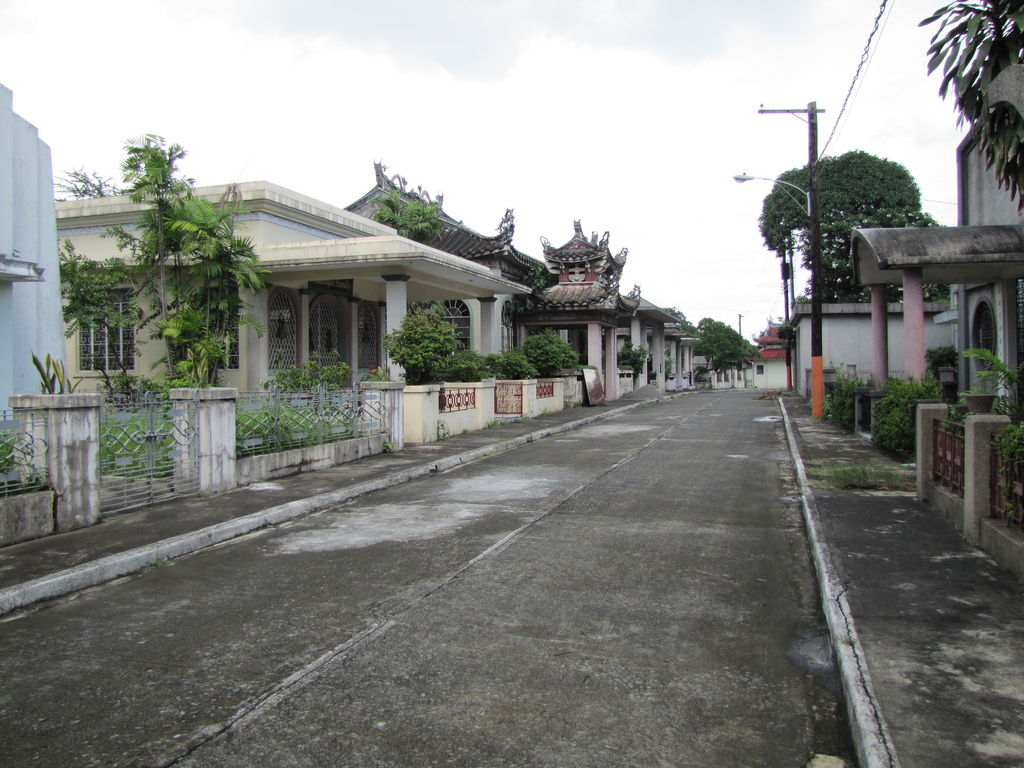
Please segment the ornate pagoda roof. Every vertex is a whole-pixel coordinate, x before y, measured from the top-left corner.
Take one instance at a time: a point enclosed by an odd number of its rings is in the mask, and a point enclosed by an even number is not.
[[[614,257],[608,247],[610,237],[608,231],[599,239],[595,231],[588,240],[584,234],[579,220],[574,222],[574,236],[561,247],[553,247],[546,238],[541,238],[546,265],[550,272],[559,276],[558,285],[545,289],[536,299],[540,309],[598,309],[611,310],[632,315],[640,305],[640,290],[637,285],[627,296],[619,293],[619,285],[621,274],[626,262],[628,249],[624,248]]]
[[[417,201],[426,205],[435,205],[440,209],[443,228],[441,235],[432,239],[427,245],[470,260],[492,259],[509,262],[527,270],[541,262],[521,252],[512,245],[514,230],[514,210],[508,207],[498,227],[496,235],[488,236],[479,233],[450,216],[443,208],[444,195],[440,192],[433,197],[419,185],[413,190],[405,178],[399,174],[388,175],[386,165],[374,162],[376,186],[356,201],[347,207],[348,210],[371,219],[381,207],[380,199],[396,190],[405,202]]]

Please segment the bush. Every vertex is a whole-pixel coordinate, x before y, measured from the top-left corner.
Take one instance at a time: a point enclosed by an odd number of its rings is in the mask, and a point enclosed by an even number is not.
[[[623,346],[618,352],[618,359],[620,367],[628,369],[632,371],[634,384],[637,381],[643,369],[648,357],[648,350],[643,347],[635,347],[631,339],[627,338]],[[666,361],[666,370],[669,370],[669,363]]]
[[[301,365],[295,365],[276,371],[273,380],[282,390],[314,390],[322,383],[330,390],[346,389],[349,385],[351,370],[349,366],[343,362],[331,365],[322,365],[314,359]],[[264,388],[269,384],[265,381]]]
[[[837,374],[835,386],[830,394],[824,400],[824,414],[826,419],[839,426],[852,430],[855,425],[855,388],[867,385],[859,379],[841,374]]]
[[[576,367],[580,364],[578,357],[569,344],[550,328],[546,328],[542,332],[531,335],[523,342],[522,349],[528,360],[536,369],[539,376],[548,377],[558,374],[562,369]]]
[[[899,456],[908,456],[914,454],[916,434],[915,401],[919,399],[937,399],[940,395],[939,386],[933,381],[906,381],[899,379],[889,378],[883,388],[883,395],[874,406],[874,424],[873,437],[874,443],[884,450]]]
[[[445,359],[433,377],[446,382],[477,382],[486,377],[490,377],[491,373],[487,358],[474,351],[468,350],[460,350]]]
[[[514,380],[536,378],[538,374],[537,369],[532,365],[524,352],[521,348],[513,348],[501,354],[491,354],[487,358],[490,369],[495,376],[502,379]]]
[[[435,309],[430,307],[418,307],[407,314],[399,328],[385,335],[383,345],[390,358],[405,369],[404,378],[409,385],[428,384],[432,374],[442,368],[446,359],[455,351],[458,345],[453,326]]]

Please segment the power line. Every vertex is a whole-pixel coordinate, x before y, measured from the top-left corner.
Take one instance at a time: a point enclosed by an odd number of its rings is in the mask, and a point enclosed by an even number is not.
[[[836,120],[831,133],[822,150],[819,156],[823,156],[834,136],[837,128],[849,101],[862,70],[869,57],[871,43],[873,38],[879,27],[880,21],[885,10],[888,0],[882,0],[878,13],[874,21],[873,28],[871,32],[845,99]]]

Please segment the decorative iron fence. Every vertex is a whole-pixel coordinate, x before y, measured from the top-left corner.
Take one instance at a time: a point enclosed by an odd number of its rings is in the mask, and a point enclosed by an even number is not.
[[[1016,527],[1019,533],[1024,537],[1024,473],[1024,462],[1016,461],[1007,462],[993,444],[990,453],[990,517],[1001,519],[1007,527]]]
[[[933,479],[949,491],[961,497],[964,495],[964,454],[965,434],[963,424],[935,418],[935,428],[933,432]]]
[[[519,382],[496,382],[494,392],[494,411],[496,416],[521,416],[523,412],[523,384]]]
[[[323,385],[312,391],[283,391],[273,384],[267,391],[239,393],[236,415],[236,451],[238,457],[267,454],[302,447],[325,444],[367,435],[384,433],[386,425],[385,405],[379,391],[363,391],[358,389],[330,391]]]
[[[536,397],[539,399],[550,398],[554,397],[555,391],[555,386],[554,382],[538,382],[536,385]]]
[[[439,411],[443,413],[468,410],[472,410],[476,408],[476,389],[472,388],[461,388],[449,389],[442,386],[439,391]]]
[[[45,414],[28,410],[0,410],[0,498],[28,492],[43,490],[49,486],[47,446],[45,438],[46,428]]]
[[[143,391],[131,396],[115,395],[104,402],[101,408],[100,435],[100,506],[103,513],[121,511],[199,493],[198,392],[191,400],[167,400],[158,392]]]

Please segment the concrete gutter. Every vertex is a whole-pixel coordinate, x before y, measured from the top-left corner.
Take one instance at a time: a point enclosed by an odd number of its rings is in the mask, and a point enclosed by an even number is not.
[[[805,523],[822,599],[822,605],[829,628],[848,711],[848,717],[859,764],[863,768],[899,768],[899,762],[873,687],[850,607],[845,595],[846,589],[838,575],[822,531],[816,504],[784,402],[780,398],[779,403],[785,426],[790,452],[800,487]]]
[[[546,437],[575,429],[638,407],[643,400],[625,406],[495,443],[334,491],[293,501],[100,559],[0,590],[0,616],[37,602],[62,596],[107,582],[262,529],[331,507],[365,494],[395,486],[433,473],[445,471],[490,455],[507,451]]]

